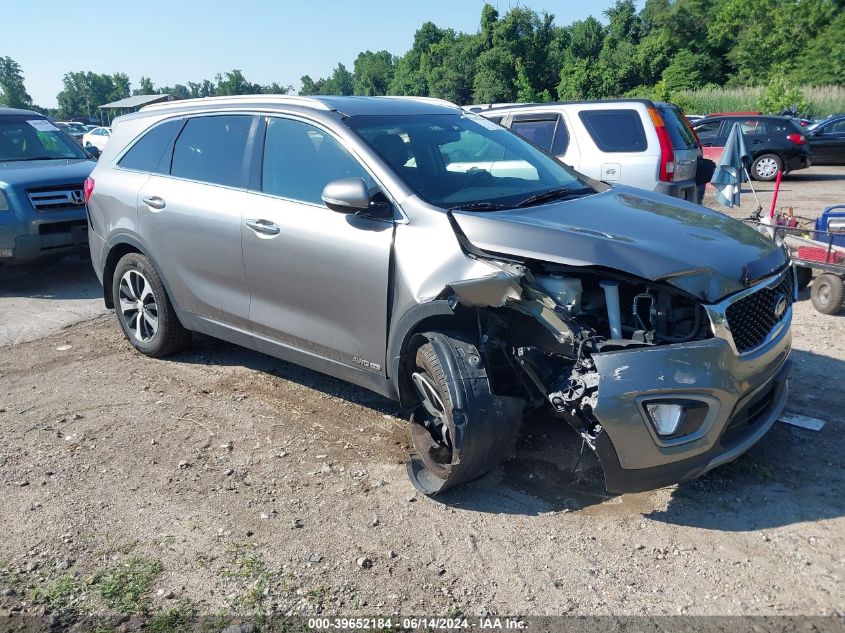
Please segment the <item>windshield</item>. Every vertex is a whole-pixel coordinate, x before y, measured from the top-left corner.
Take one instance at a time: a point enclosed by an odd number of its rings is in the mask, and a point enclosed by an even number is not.
[[[444,208],[510,209],[529,199],[553,191],[555,195],[538,198],[538,202],[549,201],[555,197],[565,197],[571,190],[572,196],[596,193],[587,179],[574,172],[518,136],[476,114],[468,113],[392,116],[357,116],[344,121],[392,167],[395,172],[426,202]]]
[[[79,146],[46,119],[23,115],[0,117],[0,161],[7,162],[13,161],[61,159],[79,159],[88,157]]]

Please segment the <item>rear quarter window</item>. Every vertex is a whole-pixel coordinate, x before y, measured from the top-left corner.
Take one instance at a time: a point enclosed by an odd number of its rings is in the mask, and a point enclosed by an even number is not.
[[[165,160],[165,153],[168,149],[173,138],[182,124],[183,119],[175,119],[157,125],[149,130],[136,142],[130,148],[117,164],[123,168],[153,173],[160,173],[165,174],[169,172],[169,160]]]
[[[220,115],[192,118],[187,121],[175,144],[170,175],[177,177],[214,184],[235,187],[246,186],[244,163],[249,133],[254,118],[248,115]]]
[[[615,109],[613,110],[584,110],[579,113],[579,117],[593,140],[599,149],[605,152],[641,152],[647,149],[647,141],[644,128],[639,113],[632,109]]]
[[[659,111],[667,130],[674,149],[693,149],[697,147],[697,143],[691,128],[683,114],[674,107],[660,107]]]
[[[522,137],[548,152],[552,150],[554,136],[557,120],[531,121],[525,121],[514,121],[511,126],[511,129]]]

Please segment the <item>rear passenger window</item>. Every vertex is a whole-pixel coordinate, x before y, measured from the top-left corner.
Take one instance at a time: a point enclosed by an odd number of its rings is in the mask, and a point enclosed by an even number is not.
[[[557,123],[556,120],[547,120],[543,121],[514,121],[511,125],[511,129],[522,137],[548,152],[552,150],[555,128]]]
[[[722,123],[721,120],[706,123],[696,127],[695,130],[700,139],[705,139],[716,138],[719,134]]]
[[[646,150],[647,142],[644,129],[638,111],[626,109],[615,109],[613,110],[586,110],[579,113],[580,118],[597,147],[604,152],[641,152]]]
[[[247,115],[227,115],[191,118],[187,122],[175,144],[172,162],[171,175],[192,180],[234,187],[245,186],[244,159],[252,117]]]
[[[276,196],[322,205],[322,190],[330,182],[340,179],[360,177],[370,186],[374,184],[371,177],[338,141],[318,128],[303,122],[281,118],[270,118],[266,130],[262,171],[262,191]]]
[[[746,120],[740,122],[741,132],[746,135],[760,135],[765,134],[765,123],[760,120]]]
[[[174,119],[160,124],[147,131],[129,150],[118,163],[123,168],[153,173],[169,173],[169,161],[162,160],[174,136],[184,121],[181,119]]]

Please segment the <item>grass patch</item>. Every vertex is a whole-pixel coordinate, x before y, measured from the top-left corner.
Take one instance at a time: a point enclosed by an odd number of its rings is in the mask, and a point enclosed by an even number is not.
[[[107,605],[124,615],[142,613],[146,611],[149,604],[149,591],[156,579],[163,569],[161,562],[142,559],[131,559],[122,566],[106,572],[98,573],[93,580],[93,584],[98,594]]]
[[[317,586],[308,590],[305,594],[308,600],[315,603],[321,603],[325,598],[328,592],[326,588],[321,586]]]
[[[183,599],[176,607],[153,617],[148,624],[148,630],[152,633],[180,633],[195,628],[196,609],[192,602]]]
[[[80,586],[76,578],[69,575],[65,575],[46,587],[37,587],[33,590],[32,597],[32,603],[46,605],[53,611],[66,611],[71,605],[71,598],[80,590]]]
[[[733,88],[702,88],[697,90],[677,91],[678,100],[684,104],[688,113],[705,115],[709,113],[731,111],[758,111],[765,91],[765,87],[735,87]],[[800,86],[807,101],[809,114],[818,117],[845,111],[845,86]]]

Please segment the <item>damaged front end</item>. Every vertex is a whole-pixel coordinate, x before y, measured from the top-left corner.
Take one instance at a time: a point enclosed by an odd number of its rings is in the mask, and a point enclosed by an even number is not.
[[[527,411],[542,410],[567,422],[597,454],[604,468],[606,488],[612,492],[642,491],[690,478],[739,455],[764,434],[785,402],[790,309],[775,337],[768,336],[765,347],[745,356],[738,355],[732,342],[717,335],[724,324],[714,324],[714,308],[669,283],[642,279],[599,267],[574,267],[556,263],[484,259],[501,270],[496,275],[452,283],[439,296],[476,328],[477,351],[494,398],[506,403],[511,417],[501,417],[502,402],[489,407],[491,430],[516,423]],[[484,473],[510,454],[516,435],[505,433],[498,444],[489,446],[484,455],[485,463],[471,463],[471,457],[457,449],[455,455],[465,472]],[[441,472],[435,483],[420,460],[408,468],[412,481],[429,495],[467,479]],[[450,436],[467,443],[470,434],[459,423],[474,416],[459,415]],[[782,282],[792,272],[787,268],[764,283]],[[476,422],[476,433],[484,433],[484,423]],[[524,403],[518,414],[514,402]]]

